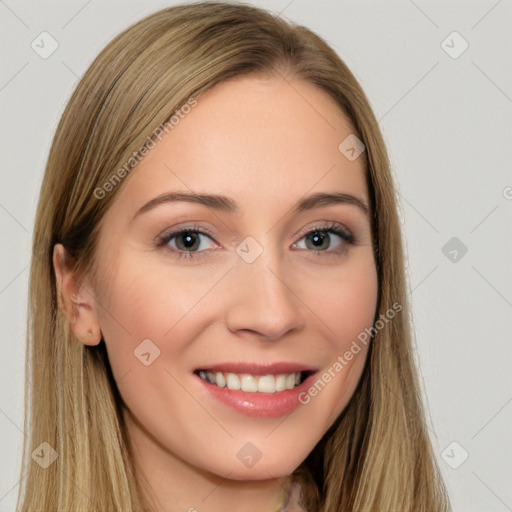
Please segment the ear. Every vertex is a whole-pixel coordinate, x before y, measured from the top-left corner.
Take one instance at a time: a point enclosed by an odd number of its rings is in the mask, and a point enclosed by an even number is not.
[[[73,266],[74,260],[68,253],[62,244],[55,244],[53,250],[53,265],[56,278],[56,285],[58,305],[59,309],[64,313],[70,324],[72,330],[75,335],[83,344],[93,346],[99,344],[102,338],[101,330],[96,311],[96,302],[92,292],[87,289],[84,283],[79,282],[76,278],[73,271]]]

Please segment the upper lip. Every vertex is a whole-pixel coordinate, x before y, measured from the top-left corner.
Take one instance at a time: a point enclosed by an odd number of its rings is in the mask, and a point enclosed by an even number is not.
[[[229,373],[259,375],[270,375],[289,374],[299,372],[315,373],[317,369],[301,363],[287,362],[263,363],[263,364],[239,362],[226,362],[224,363],[210,364],[197,368],[196,372],[201,370],[204,371]]]

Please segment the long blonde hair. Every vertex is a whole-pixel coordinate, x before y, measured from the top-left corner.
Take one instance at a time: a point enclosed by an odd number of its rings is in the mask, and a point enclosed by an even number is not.
[[[130,444],[121,413],[122,402],[110,369],[104,343],[93,347],[84,345],[74,336],[59,307],[51,256],[54,244],[62,243],[76,260],[77,278],[95,270],[95,245],[101,221],[123,183],[99,199],[94,191],[103,186],[139,149],[152,140],[154,130],[172,117],[186,102],[223,81],[252,73],[297,77],[317,86],[335,100],[367,148],[363,155],[372,214],[372,229],[379,282],[379,297],[375,320],[398,302],[403,310],[373,334],[364,373],[348,406],[292,477],[301,482],[308,510],[312,512],[444,512],[451,509],[428,434],[418,378],[413,358],[401,232],[390,167],[383,139],[366,96],[346,65],[324,40],[306,28],[292,24],[261,9],[240,3],[204,2],[165,8],[132,25],[109,43],[90,66],[71,97],[59,123],[48,158],[35,221],[30,277],[25,400],[25,440],[17,511],[99,511],[140,512],[151,509],[134,469]],[[45,441],[59,454],[55,462],[45,469],[30,456]]]

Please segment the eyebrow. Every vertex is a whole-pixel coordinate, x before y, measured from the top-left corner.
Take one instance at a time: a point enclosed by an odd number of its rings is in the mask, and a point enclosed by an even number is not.
[[[145,204],[136,212],[132,220],[142,213],[149,211],[160,205],[177,202],[187,202],[199,204],[224,212],[234,214],[240,211],[239,205],[232,199],[226,196],[207,194],[199,194],[180,192],[169,192],[156,197]],[[368,203],[352,195],[338,192],[333,193],[317,192],[299,200],[295,206],[296,213],[336,204],[345,204],[354,206],[361,210],[366,216],[369,211]]]

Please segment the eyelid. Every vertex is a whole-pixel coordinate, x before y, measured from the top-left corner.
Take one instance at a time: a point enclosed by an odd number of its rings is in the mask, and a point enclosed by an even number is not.
[[[299,240],[306,235],[312,232],[317,231],[328,231],[332,229],[337,229],[343,232],[346,236],[350,238],[355,242],[355,238],[351,231],[343,224],[339,222],[335,221],[329,221],[318,221],[312,226],[306,227],[299,231],[296,236],[297,236]]]

